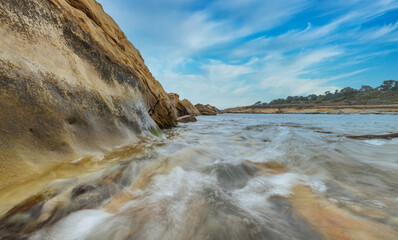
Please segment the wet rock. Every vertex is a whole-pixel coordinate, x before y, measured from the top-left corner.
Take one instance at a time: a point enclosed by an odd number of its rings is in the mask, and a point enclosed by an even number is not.
[[[247,183],[250,178],[254,176],[257,172],[256,168],[250,164],[246,163],[237,164],[237,165],[232,164],[220,163],[214,167],[211,171],[217,176],[217,180],[220,187],[226,191],[234,189],[239,189],[244,187]]]
[[[128,182],[123,179],[123,174],[131,176],[131,169],[123,164],[115,166],[112,172],[104,174],[98,178],[87,178],[87,182],[83,182],[78,185],[66,186],[57,190],[53,189],[46,189],[39,193],[30,197],[10,210],[0,218],[0,239],[14,239],[23,238],[31,234],[38,229],[47,227],[51,225],[73,212],[85,209],[93,209],[101,206],[108,201],[108,199],[117,194],[122,192],[126,185],[131,184],[131,178]]]
[[[192,122],[196,122],[197,120],[195,116],[193,115],[188,115],[180,117],[176,120],[179,122],[182,123]]]
[[[94,0],[6,0],[0,2],[0,34],[2,35],[0,47],[0,152],[0,187],[39,175],[59,161],[69,161],[79,157],[76,149],[84,149],[88,151],[97,151],[105,147],[118,146],[129,137],[139,135],[143,132],[157,127],[166,128],[176,125],[177,119],[170,99],[158,81],[153,77],[139,51],[132,45],[112,18],[104,12],[101,5]]]
[[[175,93],[169,93],[168,95],[172,103],[173,108],[174,106],[175,111],[174,113],[176,117],[178,122],[195,122],[196,120],[195,116],[198,112],[198,110],[186,99],[185,98],[182,102],[179,98],[179,95]]]
[[[175,113],[176,118],[187,115],[189,115],[188,111],[187,110],[184,105],[183,105],[179,99],[179,95],[175,93],[169,93],[168,96],[170,98],[172,105],[173,106],[175,110],[174,115]]]
[[[347,138],[356,139],[366,140],[373,139],[383,139],[390,140],[394,138],[398,138],[398,133],[390,133],[392,134],[388,134],[372,135],[373,134],[367,135],[350,135],[346,136]]]

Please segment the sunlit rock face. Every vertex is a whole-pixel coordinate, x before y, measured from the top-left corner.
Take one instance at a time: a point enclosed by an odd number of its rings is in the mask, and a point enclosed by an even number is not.
[[[215,107],[208,104],[206,105],[200,104],[196,104],[195,106],[202,116],[203,115],[213,115],[222,114],[222,112],[218,109]]]
[[[182,105],[186,108],[189,113],[194,115],[197,116],[201,115],[198,109],[187,99],[182,99],[184,100],[181,100]]]
[[[158,127],[165,128],[175,125],[176,119],[170,100],[160,84],[151,74],[138,50],[132,45],[114,21],[103,10],[101,5],[94,0],[2,0],[0,4],[0,137],[0,186],[6,186],[41,173],[47,168],[57,163],[78,158],[88,152],[99,151],[133,141],[150,132],[158,132]]]

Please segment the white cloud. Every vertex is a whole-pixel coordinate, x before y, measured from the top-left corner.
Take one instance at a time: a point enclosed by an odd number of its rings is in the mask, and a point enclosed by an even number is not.
[[[201,65],[202,72],[195,75],[181,74],[171,71],[165,71],[159,74],[160,78],[164,79],[166,84],[164,84],[166,91],[175,91],[168,88],[172,88],[179,93],[181,98],[188,98],[194,103],[210,103],[222,108],[242,104],[248,104],[252,102],[251,90],[252,86],[244,81],[247,75],[254,72],[249,63],[238,65],[233,65],[218,61],[212,60],[202,66]],[[203,96],[207,96],[204,99]]]
[[[251,67],[246,64],[242,65],[234,65],[226,64],[220,61],[215,60],[211,60],[210,63],[201,67],[204,71],[205,69],[205,74],[209,79],[210,80],[214,81],[221,82],[232,80],[243,75],[253,72],[254,70],[250,68]]]
[[[276,97],[291,95],[318,93],[338,88],[332,81],[356,75],[367,70],[366,66],[355,68],[355,64],[363,63],[370,58],[379,56],[382,51],[371,50],[372,46],[385,42],[398,41],[398,22],[367,28],[362,26],[387,12],[398,8],[398,0],[344,0],[328,1],[300,0],[232,0],[228,1],[218,0],[208,2],[188,0],[148,0],[144,1],[98,0],[104,5],[104,9],[119,23],[129,38],[140,51],[153,74],[160,81],[167,91],[179,93],[181,97],[190,99],[194,103],[209,103],[222,107],[250,104],[258,100],[270,100]],[[303,15],[298,18],[299,22],[306,22],[301,26],[297,25],[293,28],[286,28],[285,23],[293,19],[308,9],[312,11],[307,16],[311,22],[303,21]],[[383,51],[387,54],[396,51],[392,49]],[[190,70],[190,65],[196,65],[195,70]],[[339,62],[332,61],[339,58]]]
[[[334,86],[324,85],[328,83],[328,79],[322,78],[303,77],[303,75],[311,73],[313,76],[316,72],[316,66],[344,53],[342,50],[336,49],[319,49],[314,51],[304,52],[293,57],[289,56],[289,57],[279,55],[275,58],[268,58],[264,63],[264,68],[257,76],[261,81],[259,85],[262,89],[275,93],[271,98],[276,96],[285,94],[294,95],[298,95],[316,93],[332,88]]]
[[[380,27],[375,27],[365,30],[361,40],[365,41],[368,40],[372,40],[380,38],[383,38],[384,41],[389,41],[398,36],[397,32],[394,31],[397,30],[398,26],[398,20],[397,22],[388,24]],[[387,37],[387,35],[391,35],[389,34],[393,33],[393,38]]]

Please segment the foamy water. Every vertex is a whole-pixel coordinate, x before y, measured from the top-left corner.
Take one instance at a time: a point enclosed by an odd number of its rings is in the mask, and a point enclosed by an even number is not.
[[[165,131],[165,136],[147,141],[144,150],[103,169],[85,175],[79,178],[58,180],[50,184],[46,191],[56,192],[44,200],[38,201],[36,208],[23,208],[7,218],[3,218],[0,235],[34,239],[218,239],[396,239],[398,227],[398,140],[363,139],[348,139],[347,135],[383,134],[398,132],[398,115],[255,115],[226,114],[216,116],[201,116],[196,123],[181,124],[178,128]]]

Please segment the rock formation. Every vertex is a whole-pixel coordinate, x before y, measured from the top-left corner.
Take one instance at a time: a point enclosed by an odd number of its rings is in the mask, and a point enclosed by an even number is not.
[[[101,5],[94,0],[1,0],[0,5],[0,182],[0,187],[40,174],[60,162],[76,159],[88,152],[101,151],[110,147],[133,141],[140,135],[158,131],[158,126],[162,128],[170,127],[176,125],[176,119],[171,101],[159,82],[154,79],[138,50],[132,45],[111,17],[104,12]]]
[[[189,100],[185,99],[184,99],[182,100],[181,101],[182,105],[187,109],[188,113],[192,115],[197,116],[201,115],[199,111]]]
[[[197,121],[195,115],[197,115],[198,111],[189,101],[190,100],[184,99],[182,102],[179,98],[179,95],[175,93],[169,93],[168,95],[170,100],[171,100],[174,110],[175,118],[176,116],[178,122],[193,122]]]
[[[222,112],[218,109],[215,107],[208,104],[206,105],[200,104],[196,104],[195,106],[202,116],[203,115],[213,115],[222,114]]]

